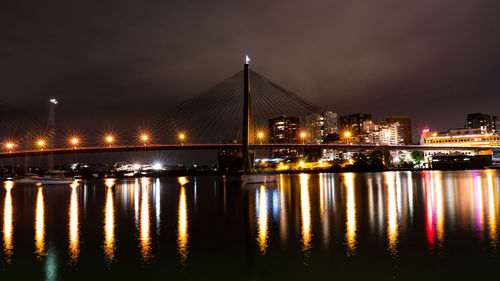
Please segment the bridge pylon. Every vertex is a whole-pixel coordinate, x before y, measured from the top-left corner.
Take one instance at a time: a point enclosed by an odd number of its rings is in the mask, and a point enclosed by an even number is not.
[[[244,67],[244,88],[243,95],[244,93],[243,102],[243,116],[242,149],[243,151],[242,172],[246,173],[250,172],[251,164],[250,159],[249,146],[250,124],[251,115],[250,108],[250,81],[249,62],[250,60],[248,56],[246,56]]]

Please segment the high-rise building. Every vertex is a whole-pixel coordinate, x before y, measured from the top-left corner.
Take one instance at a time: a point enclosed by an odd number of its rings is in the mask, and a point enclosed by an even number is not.
[[[487,133],[491,133],[498,132],[499,128],[499,121],[497,117],[497,116],[487,114],[479,113],[472,113],[467,115],[467,117],[465,121],[464,128],[469,129],[481,129],[482,132]]]
[[[363,143],[383,145],[400,145],[402,139],[399,134],[400,130],[400,122],[395,122],[391,123],[382,121],[381,122],[365,121],[363,123],[363,134],[358,135],[359,141]]]
[[[269,124],[270,140],[271,143],[299,143],[300,118],[296,117],[280,116],[269,120]],[[297,149],[282,148],[278,148],[271,151],[271,158],[282,158],[286,159],[295,158],[299,155]]]
[[[341,116],[340,120],[341,122],[341,130],[347,130],[356,135],[364,133],[363,132],[363,122],[367,121],[372,120],[372,115],[370,114],[361,113],[357,113],[355,114]]]
[[[412,139],[412,131],[411,120],[409,117],[405,116],[392,116],[386,119],[388,124],[399,123],[398,130],[398,144],[412,144],[413,140]]]
[[[271,143],[296,143],[299,141],[299,137],[300,121],[298,117],[283,116],[279,116],[279,117],[269,120],[269,124],[270,140]]]
[[[338,126],[337,113],[329,111],[319,113],[306,116],[306,126],[309,133],[309,137],[308,139],[310,143],[321,144],[326,140],[327,136],[338,132]]]

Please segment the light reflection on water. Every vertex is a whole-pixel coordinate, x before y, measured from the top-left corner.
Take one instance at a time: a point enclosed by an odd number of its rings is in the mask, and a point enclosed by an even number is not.
[[[178,221],[178,239],[177,237],[178,245],[178,249],[181,263],[185,263],[187,259],[188,255],[188,247],[187,247],[189,235],[188,232],[188,213],[186,201],[186,194],[185,185],[188,181],[183,177],[179,178],[179,182],[181,185],[181,189],[179,198]]]
[[[498,199],[497,188],[495,188],[493,180],[493,174],[490,170],[486,171],[487,175],[488,197],[487,195],[488,201],[488,209],[489,229],[490,243],[491,247],[496,248],[497,244],[497,230],[498,232],[497,225],[497,217]]]
[[[71,195],[69,211],[69,255],[70,253],[69,264],[73,264],[77,261],[79,253],[79,218],[78,195],[77,190],[79,183],[75,181],[71,186],[72,192],[71,190]]]
[[[300,195],[301,209],[301,213],[302,245],[302,249],[307,257],[309,255],[309,251],[311,248],[311,236],[312,238],[311,229],[311,215],[310,210],[309,187],[308,183],[309,179],[309,174],[300,174]]]
[[[10,264],[13,253],[13,208],[12,204],[11,191],[14,186],[14,181],[5,181],[4,186],[6,191],[5,195],[4,204],[3,228],[4,251],[5,259]]]
[[[222,178],[199,177],[195,180],[189,177],[158,179],[110,179],[84,182],[62,187],[28,187],[8,181],[3,184],[3,255],[6,263],[16,263],[17,257],[25,257],[20,252],[24,237],[29,236],[29,252],[33,254],[33,237],[36,258],[47,261],[46,252],[53,251],[61,263],[68,264],[74,269],[84,262],[86,252],[100,244],[100,260],[104,251],[104,262],[111,268],[134,257],[146,266],[174,258],[176,264],[187,265],[209,254],[200,252],[208,245],[232,245],[240,251],[249,251],[260,259],[273,259],[279,252],[307,258],[306,266],[314,262],[316,254],[324,254],[328,258],[359,259],[368,250],[393,260],[405,255],[414,239],[423,246],[413,251],[424,251],[423,256],[446,255],[447,249],[459,241],[461,245],[484,245],[491,255],[498,253],[498,203],[500,174],[495,170],[445,172],[440,171],[406,172],[278,175],[274,181],[249,185],[228,181],[224,183]],[[64,206],[62,219],[57,216],[60,206]],[[248,249],[237,245],[251,245]],[[52,202],[66,202],[59,205]]]
[[[150,185],[149,179],[143,178],[141,180],[141,196],[140,219],[140,248],[143,262],[148,262],[151,258],[151,247],[150,224],[149,201],[149,183]]]
[[[347,255],[352,257],[356,252],[357,223],[356,212],[356,200],[355,196],[354,175],[353,173],[345,173],[344,176],[344,183],[346,187],[347,191],[346,204],[346,231]]]
[[[387,209],[388,216],[387,229],[387,233],[389,244],[388,248],[389,252],[393,255],[397,255],[398,231],[398,217],[397,206],[396,193],[394,173],[392,172],[386,172],[384,174],[387,187],[387,196],[388,200]]]
[[[104,227],[104,253],[106,262],[110,264],[114,261],[115,249],[115,235],[114,231],[115,227],[115,218],[113,190],[113,187],[115,183],[115,179],[106,179],[105,183],[106,187],[106,196],[104,214],[105,212]]]
[[[267,194],[265,186],[262,184],[258,192],[258,235],[257,239],[259,246],[261,254],[265,255],[267,248],[268,224],[268,219]]]
[[[36,204],[35,227],[35,253],[40,261],[46,255],[45,250],[45,210],[43,192],[43,186],[38,187]]]

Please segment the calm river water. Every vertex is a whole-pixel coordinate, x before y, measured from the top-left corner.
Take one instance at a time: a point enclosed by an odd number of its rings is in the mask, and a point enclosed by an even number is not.
[[[243,185],[235,179],[216,177],[205,177],[86,180],[71,185],[43,186],[5,182],[0,193],[1,229],[0,280],[144,280],[279,280],[355,279],[388,280],[484,280],[488,277],[497,276],[500,263],[498,236],[499,215],[500,173],[494,170],[441,171],[279,175],[272,182]]]

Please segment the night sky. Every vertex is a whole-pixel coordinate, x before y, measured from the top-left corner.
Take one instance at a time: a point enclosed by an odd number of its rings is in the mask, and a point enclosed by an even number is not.
[[[416,128],[428,125],[436,129],[461,127],[466,114],[472,112],[499,114],[500,66],[499,1],[458,0],[404,1],[337,1],[327,0],[305,1],[234,1],[61,1],[3,1],[0,11],[0,100],[8,104],[10,116],[29,113],[31,118],[45,122],[48,114],[48,98],[55,97],[61,101],[57,116],[59,127],[77,127],[83,130],[99,130],[105,127],[141,124],[178,103],[205,90],[241,69],[245,52],[251,56],[253,69],[286,88],[325,108],[344,114],[359,112],[373,113],[375,118],[380,120],[391,115],[407,115],[413,118]]]

